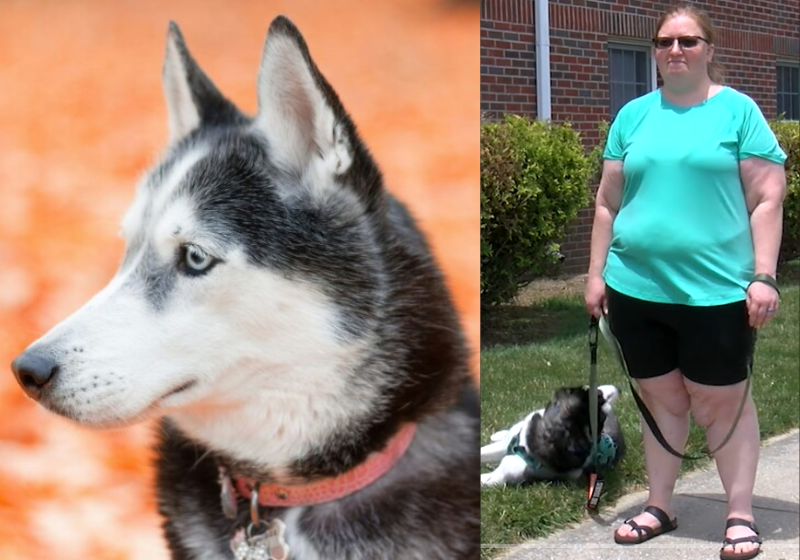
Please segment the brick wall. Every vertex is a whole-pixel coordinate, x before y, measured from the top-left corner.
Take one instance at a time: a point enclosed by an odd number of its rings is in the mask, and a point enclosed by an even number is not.
[[[481,112],[487,118],[492,119],[505,113],[512,113],[536,117],[536,82],[533,16],[533,2],[529,0],[490,0],[481,2],[481,60],[480,64]]]
[[[581,132],[588,149],[598,143],[597,125],[609,117],[608,62],[606,47],[609,39],[623,38],[647,41],[652,37],[657,19],[673,2],[669,0],[551,0],[549,7],[551,55],[552,122],[570,122]],[[776,117],[775,82],[775,64],[778,57],[797,60],[800,55],[800,7],[796,1],[770,0],[720,0],[712,2],[696,2],[697,6],[708,12],[718,31],[715,58],[726,68],[727,84],[753,97],[768,119]],[[481,23],[481,110],[493,118],[510,111],[536,117],[533,0],[483,0]],[[583,273],[588,266],[589,242],[593,211],[590,207],[580,212],[562,243],[562,252],[568,257],[563,266],[566,273]],[[522,69],[509,63],[519,59],[519,53],[528,53],[525,73],[505,74],[507,69]],[[505,89],[510,85],[526,88],[526,102],[515,101],[516,94]],[[522,37],[531,36],[527,45]],[[511,109],[522,105],[523,111]]]

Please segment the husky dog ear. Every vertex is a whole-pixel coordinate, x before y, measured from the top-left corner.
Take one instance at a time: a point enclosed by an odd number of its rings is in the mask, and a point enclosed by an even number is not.
[[[183,138],[202,124],[211,125],[236,122],[244,118],[235,106],[223,96],[194,60],[188,50],[177,24],[170,22],[168,31],[165,58],[163,68],[163,87],[167,103],[169,126],[169,142],[173,143]]]
[[[267,35],[258,80],[258,113],[255,123],[269,143],[271,160],[283,171],[302,178],[310,174],[316,178],[329,179],[346,173],[352,164],[354,145],[357,141],[353,127],[335,93],[312,61],[306,44],[297,28],[286,17],[280,16],[272,22]],[[316,187],[333,184],[330,180],[301,182]]]

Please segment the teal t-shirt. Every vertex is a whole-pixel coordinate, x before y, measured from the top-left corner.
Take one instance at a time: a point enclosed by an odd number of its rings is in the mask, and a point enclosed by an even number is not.
[[[610,160],[622,160],[624,181],[621,204],[612,228],[612,236],[604,276],[607,286],[628,296],[647,301],[702,306],[721,305],[745,299],[745,291],[754,272],[754,259],[749,217],[739,173],[739,160],[757,156],[783,165],[786,157],[756,103],[749,97],[729,87],[725,87],[703,103],[688,108],[671,105],[657,90],[631,101],[620,110],[610,129],[603,157]]]

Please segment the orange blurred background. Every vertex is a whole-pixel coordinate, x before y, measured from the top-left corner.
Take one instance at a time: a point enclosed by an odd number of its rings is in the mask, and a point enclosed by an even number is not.
[[[166,116],[159,79],[168,20],[179,23],[192,53],[219,88],[246,112],[255,112],[255,79],[267,27],[274,16],[283,12],[300,28],[319,67],[336,89],[385,174],[387,186],[408,204],[428,234],[451,287],[473,350],[473,370],[478,378],[479,310],[479,3],[453,0],[227,1],[222,0],[138,1],[92,1],[4,0],[0,6],[0,362],[4,370],[0,377],[0,559],[163,560],[167,558],[153,496],[149,425],[103,432],[77,427],[36,407],[17,386],[7,365],[21,350],[88,299],[112,277],[123,251],[117,228],[138,177],[166,144]]]

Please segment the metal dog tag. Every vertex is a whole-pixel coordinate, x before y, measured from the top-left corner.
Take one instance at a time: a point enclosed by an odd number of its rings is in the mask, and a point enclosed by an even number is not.
[[[274,519],[267,524],[263,522],[259,525],[266,525],[266,531],[253,535],[255,525],[249,525],[246,531],[240,530],[231,541],[231,545],[235,560],[288,560],[288,547],[284,539],[285,524],[278,519]]]

